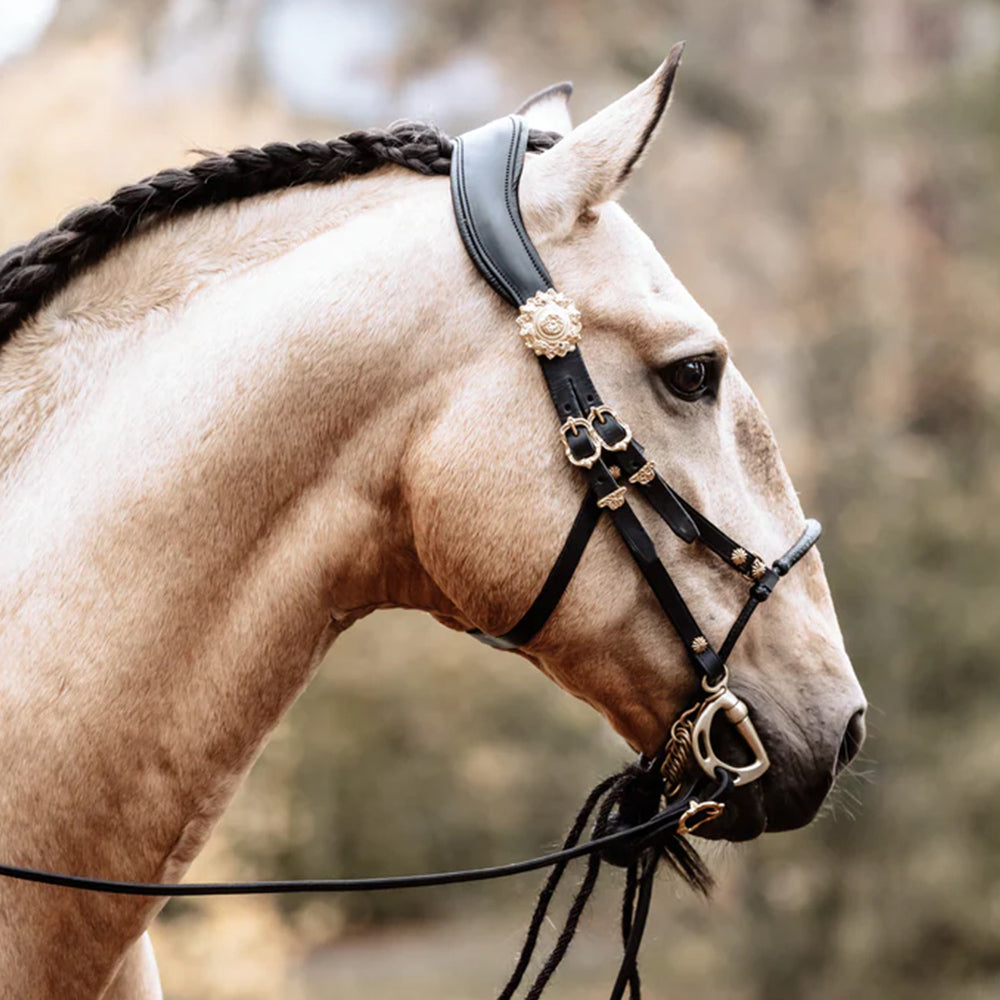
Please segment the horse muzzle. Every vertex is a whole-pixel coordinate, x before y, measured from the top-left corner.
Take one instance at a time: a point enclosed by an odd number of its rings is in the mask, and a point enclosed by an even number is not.
[[[739,718],[747,707],[741,698],[722,698],[711,718],[698,719],[693,729],[692,753],[702,767],[719,763],[733,776],[733,791],[727,799],[724,813],[698,831],[700,837],[738,841],[751,839],[766,831],[777,832],[801,828],[813,820],[832,788],[837,777],[857,755],[865,738],[864,707],[859,707],[852,712],[836,741],[815,745],[780,735],[774,730],[767,715],[753,710],[756,726],[747,719],[741,727]]]

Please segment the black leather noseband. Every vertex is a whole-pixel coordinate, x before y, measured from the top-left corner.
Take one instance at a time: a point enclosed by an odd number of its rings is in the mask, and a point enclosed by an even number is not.
[[[725,662],[756,607],[768,597],[779,579],[814,545],[820,533],[819,523],[809,520],[799,540],[770,568],[748,548],[737,543],[673,490],[658,473],[624,421],[603,401],[590,377],[579,345],[562,343],[549,350],[574,307],[556,304],[550,308],[552,337],[543,328],[533,347],[558,417],[566,458],[583,472],[588,490],[554,565],[530,608],[510,630],[497,637],[475,630],[470,634],[492,646],[511,650],[528,644],[546,624],[566,589],[600,517],[605,510],[678,635],[691,664],[708,692],[716,692],[726,679]],[[528,131],[522,119],[509,115],[455,139],[451,174],[453,202],[458,228],[471,259],[491,286],[524,315],[527,326],[538,294],[560,297],[525,228],[517,201]],[[701,543],[751,583],[749,598],[718,651],[709,643],[657,553],[654,543],[626,498],[630,489],[644,498],[685,544]]]

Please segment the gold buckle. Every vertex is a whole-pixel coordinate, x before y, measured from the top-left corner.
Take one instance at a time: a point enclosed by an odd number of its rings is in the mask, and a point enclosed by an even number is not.
[[[612,445],[600,438],[604,450],[611,452],[625,451],[632,439],[632,431],[626,422],[620,418],[610,406],[604,404],[591,408],[587,418],[593,428],[595,423],[603,425],[610,415],[624,430],[624,435],[621,440]],[[600,436],[594,429],[596,436]]]
[[[693,833],[704,824],[718,818],[724,811],[724,804],[711,800],[700,802],[696,799],[692,799],[688,807],[678,822],[677,833],[681,835],[687,835]]]
[[[600,458],[602,450],[602,442],[594,431],[590,422],[587,418],[571,417],[560,427],[559,432],[562,439],[565,454],[570,463],[575,466],[590,469]],[[580,431],[585,432],[593,448],[593,454],[580,459],[575,456],[570,447],[568,437],[569,433],[576,433]]]

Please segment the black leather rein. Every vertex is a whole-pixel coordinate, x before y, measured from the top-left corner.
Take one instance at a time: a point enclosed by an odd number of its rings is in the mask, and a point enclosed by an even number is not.
[[[634,826],[622,827],[580,844],[565,845],[562,849],[533,858],[494,866],[452,871],[362,878],[270,880],[238,882],[167,883],[114,880],[66,874],[0,863],[0,875],[20,880],[67,888],[119,895],[172,898],[303,893],[344,893],[414,889],[493,880],[531,872],[564,864],[577,858],[651,841],[666,830],[675,828],[689,805],[688,800],[679,800]],[[721,774],[713,791],[721,796],[731,783]]]
[[[669,487],[614,409],[602,400],[588,373],[579,346],[583,321],[571,299],[557,291],[523,225],[517,192],[529,135],[522,119],[512,115],[455,139],[451,170],[455,216],[462,239],[478,270],[495,290],[520,311],[517,322],[522,338],[538,357],[544,381],[556,410],[564,453],[585,478],[587,491],[556,562],[527,613],[502,636],[471,633],[490,646],[511,650],[526,645],[541,631],[561,599],[605,510],[684,646],[704,695],[677,719],[662,750],[599,783],[585,802],[560,850],[529,860],[485,868],[395,877],[182,884],[113,881],[0,864],[0,875],[50,885],[112,894],[181,897],[308,892],[333,893],[415,888],[495,879],[550,867],[519,958],[499,1000],[509,1000],[522,982],[559,880],[572,859],[587,856],[587,870],[554,947],[526,993],[526,1000],[537,1000],[565,954],[604,861],[626,868],[622,921],[623,958],[610,998],[639,997],[638,956],[658,864],[665,857],[691,884],[704,888],[709,877],[683,836],[721,815],[731,788],[760,779],[770,762],[751,721],[749,709],[728,687],[726,661],[754,611],[819,538],[819,523],[808,520],[799,540],[771,566],[732,539]],[[684,544],[703,544],[750,583],[748,599],[717,652],[704,635],[628,501],[629,489],[646,500]],[[720,758],[712,749],[711,724],[720,711],[743,738],[754,760],[739,767]],[[579,842],[590,823],[591,839]]]

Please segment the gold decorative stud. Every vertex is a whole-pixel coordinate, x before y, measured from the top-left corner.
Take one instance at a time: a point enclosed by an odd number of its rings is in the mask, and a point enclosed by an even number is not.
[[[732,551],[731,560],[734,566],[740,567],[744,565],[748,557],[748,553],[742,547],[738,547]]]
[[[655,474],[655,465],[653,461],[648,461],[629,478],[629,482],[642,485],[647,485],[653,481]]]
[[[622,486],[596,501],[599,508],[606,508],[612,510],[617,510],[621,508],[625,502],[626,488]]]
[[[527,347],[537,355],[549,358],[562,357],[576,349],[582,338],[582,322],[580,314],[572,299],[562,293],[550,289],[544,292],[538,292],[520,307],[520,313],[517,319],[520,334]]]
[[[766,565],[759,557],[754,559],[751,569],[751,575],[753,579],[758,580],[763,576],[766,571]]]
[[[621,469],[616,465],[610,465],[609,470],[610,474],[616,479],[620,478],[621,474]]]
[[[709,646],[707,639],[703,636],[696,636],[691,643],[691,649],[695,654],[699,654],[705,652]]]

